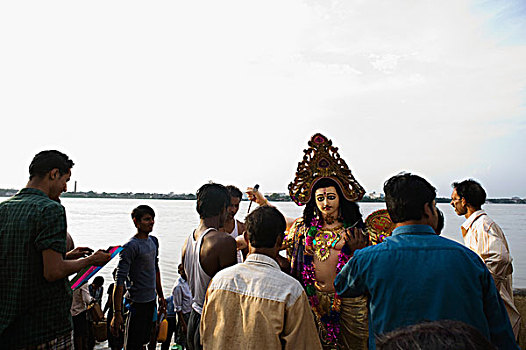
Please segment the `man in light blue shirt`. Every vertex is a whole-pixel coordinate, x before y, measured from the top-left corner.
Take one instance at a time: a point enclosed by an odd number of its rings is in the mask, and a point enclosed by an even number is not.
[[[492,277],[482,260],[473,252],[462,245],[434,234],[438,223],[438,211],[435,204],[436,190],[424,179],[418,176],[406,173],[397,175],[386,181],[384,188],[387,208],[392,221],[397,225],[391,237],[386,238],[383,243],[358,250],[335,279],[336,292],[343,297],[354,297],[365,294],[369,296],[369,349],[375,349],[375,336],[406,326],[426,321],[447,319],[461,321],[474,326],[499,349],[518,349],[504,305],[496,289]]]
[[[176,335],[176,343],[180,345],[186,350],[186,342],[187,326],[192,308],[192,303],[193,299],[190,288],[187,281],[187,277],[182,262],[178,267],[178,272],[180,276],[175,283],[172,290],[174,312],[177,316],[177,323],[175,331]]]

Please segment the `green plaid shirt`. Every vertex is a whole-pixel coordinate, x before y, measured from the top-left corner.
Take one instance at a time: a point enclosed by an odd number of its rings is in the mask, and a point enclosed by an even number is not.
[[[42,191],[31,188],[25,188],[9,199],[0,204],[0,348],[18,348],[45,342],[71,331],[71,292],[67,278],[48,283],[43,276],[43,265],[42,250],[51,249],[65,255],[66,249],[66,217],[64,207],[51,199]]]

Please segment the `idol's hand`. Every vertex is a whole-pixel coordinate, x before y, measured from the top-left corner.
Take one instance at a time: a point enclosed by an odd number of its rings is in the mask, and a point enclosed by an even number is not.
[[[251,188],[253,187],[248,187],[246,191],[247,196],[250,201],[255,201],[259,206],[268,205],[268,201],[267,200],[262,193],[262,192],[257,189]]]
[[[355,228],[349,228],[344,231],[343,237],[345,241],[351,252],[351,255],[353,255],[355,251],[363,248],[369,245],[369,238],[362,229],[354,227]]]
[[[304,249],[306,254],[309,255],[313,256],[315,252],[314,253],[314,248],[311,246],[306,245]]]

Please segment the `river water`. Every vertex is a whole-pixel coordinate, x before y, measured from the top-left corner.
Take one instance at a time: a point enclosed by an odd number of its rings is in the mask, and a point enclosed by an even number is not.
[[[160,246],[160,264],[164,293],[169,293],[177,277],[177,266],[180,259],[182,245],[185,239],[197,225],[199,221],[198,215],[195,209],[195,201],[163,200],[96,199],[63,198],[62,202],[66,209],[68,220],[68,230],[73,237],[77,246],[88,246],[94,249],[105,248],[111,245],[124,244],[135,232],[135,228],[131,219],[130,214],[133,208],[141,204],[150,205],[156,212],[156,222],[152,234],[159,238]],[[526,237],[524,233],[526,225],[526,205],[514,204],[487,204],[483,207],[488,213],[501,227],[506,235],[511,252],[514,259],[514,287],[526,288]],[[442,235],[462,243],[460,227],[465,218],[457,216],[449,204],[437,204],[445,216],[445,227]],[[287,217],[300,217],[303,208],[297,206],[292,202],[280,202],[275,204]],[[373,211],[385,208],[385,203],[361,203],[360,207],[364,218]],[[116,258],[99,272],[107,281],[111,281],[111,272],[118,262]],[[248,208],[248,202],[243,201],[236,217],[243,222]],[[252,210],[258,205],[253,204]]]
[[[160,246],[160,265],[164,290],[167,295],[177,277],[177,266],[180,259],[182,245],[185,239],[198,224],[199,218],[195,209],[196,201],[170,200],[103,199],[63,198],[62,203],[66,209],[68,224],[68,230],[73,237],[77,246],[87,246],[96,249],[123,244],[136,232],[130,216],[132,209],[141,204],[150,205],[156,212],[156,222],[152,234],[159,238]],[[488,213],[501,227],[506,235],[513,259],[514,271],[514,288],[526,288],[526,237],[525,233],[526,223],[526,204],[487,204],[483,207]],[[457,216],[450,205],[441,203],[437,205],[445,214],[445,227],[441,235],[462,243],[460,227],[465,218]],[[300,217],[303,209],[292,202],[273,203],[285,216]],[[360,203],[360,208],[364,218],[375,210],[386,208],[384,203]],[[117,262],[117,257],[99,272],[109,284],[111,273]],[[249,202],[242,201],[236,218],[243,221],[246,215]],[[8,198],[0,198],[0,202]],[[253,204],[252,210],[258,205]]]

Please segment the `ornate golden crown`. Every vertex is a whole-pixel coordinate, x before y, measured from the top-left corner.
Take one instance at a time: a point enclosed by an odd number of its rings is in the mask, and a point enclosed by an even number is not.
[[[314,134],[308,144],[309,148],[304,151],[303,161],[299,162],[294,181],[290,183],[288,187],[290,196],[295,203],[299,205],[303,205],[309,202],[313,186],[321,179],[325,178],[329,178],[335,181],[340,187],[345,198],[350,201],[357,201],[361,199],[366,192],[362,187],[354,178],[351,171],[344,160],[340,157],[337,147],[332,146],[332,141],[321,134]]]

